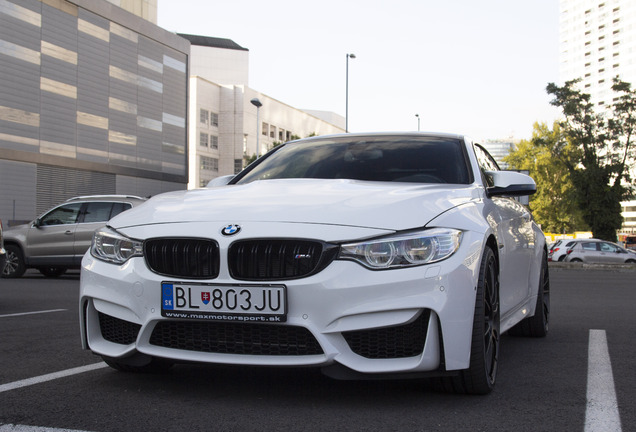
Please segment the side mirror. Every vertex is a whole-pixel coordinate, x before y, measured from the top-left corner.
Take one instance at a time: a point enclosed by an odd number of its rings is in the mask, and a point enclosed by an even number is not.
[[[40,228],[42,226],[42,222],[41,222],[40,218],[36,218],[38,219],[35,219],[32,225],[36,228]]]
[[[220,186],[224,186],[228,184],[234,177],[234,175],[227,175],[225,176],[221,176],[211,180],[206,186],[206,188],[216,187]]]
[[[488,188],[487,192],[489,196],[525,196],[533,194],[536,192],[536,184],[532,178],[528,175],[512,171],[487,171],[485,174],[493,179],[494,186]]]

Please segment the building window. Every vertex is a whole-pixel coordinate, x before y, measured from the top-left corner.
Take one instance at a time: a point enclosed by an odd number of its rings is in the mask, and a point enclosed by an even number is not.
[[[205,171],[209,171],[218,172],[218,160],[219,159],[202,156],[200,158],[200,170]]]
[[[210,115],[210,125],[213,126],[218,127],[218,114],[216,113],[211,112]]]
[[[218,149],[218,136],[210,135],[210,148],[214,149]]]
[[[284,141],[285,134],[285,130],[283,129],[279,129],[278,136],[278,140],[280,141]]]
[[[270,138],[275,139],[276,137],[276,127],[272,125],[270,125],[270,132],[269,134]]]
[[[269,124],[264,122],[262,124],[262,135],[267,136],[269,133]]]
[[[209,114],[208,110],[202,109],[200,109],[200,123],[207,125],[208,125],[209,118]]]
[[[243,166],[243,160],[241,159],[235,159],[234,162],[234,173],[236,174],[240,172],[242,170]]]
[[[200,132],[200,141],[199,139],[200,146],[207,147],[208,147],[208,134],[203,132]]]

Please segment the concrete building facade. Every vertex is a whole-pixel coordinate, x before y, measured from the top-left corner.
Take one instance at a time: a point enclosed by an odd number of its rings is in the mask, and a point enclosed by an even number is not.
[[[209,181],[219,176],[235,174],[245,167],[246,160],[255,155],[262,155],[277,143],[314,135],[324,135],[344,132],[344,118],[336,114],[316,111],[309,112],[297,109],[248,87],[249,51],[229,39],[183,34],[179,35],[191,41],[190,71],[189,178],[188,189],[204,187]],[[261,104],[260,109],[250,102],[257,98]]]
[[[89,194],[130,194],[146,196],[187,187],[187,99],[189,42],[111,3],[101,0],[0,0],[0,218],[6,223],[15,220],[30,220],[45,210],[71,196]]]
[[[580,89],[584,92],[590,94],[593,102],[598,106],[612,105],[614,94],[611,89],[613,77],[619,76],[622,80],[636,85],[636,3],[632,0],[560,0],[559,40],[560,46],[560,55],[559,76],[562,83],[569,80],[581,78]]]

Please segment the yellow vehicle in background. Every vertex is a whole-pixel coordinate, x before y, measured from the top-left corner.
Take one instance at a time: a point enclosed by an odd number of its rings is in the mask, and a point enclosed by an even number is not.
[[[636,235],[625,235],[623,239],[621,239],[626,249],[636,250]]]

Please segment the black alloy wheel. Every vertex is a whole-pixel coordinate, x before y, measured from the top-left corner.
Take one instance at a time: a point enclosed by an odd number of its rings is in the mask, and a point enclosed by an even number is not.
[[[479,279],[476,293],[469,369],[461,370],[458,375],[438,378],[431,380],[434,387],[443,391],[467,394],[483,395],[491,392],[495,385],[498,363],[500,336],[500,318],[499,279],[498,262],[491,247],[486,246],[481,263]]]

